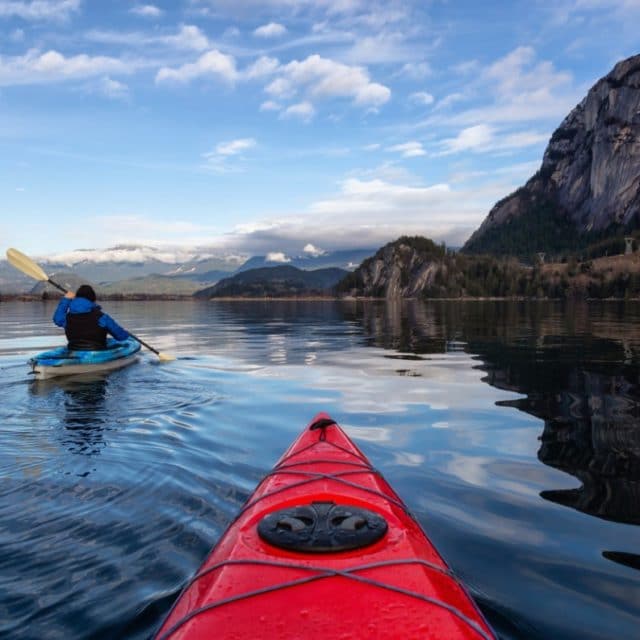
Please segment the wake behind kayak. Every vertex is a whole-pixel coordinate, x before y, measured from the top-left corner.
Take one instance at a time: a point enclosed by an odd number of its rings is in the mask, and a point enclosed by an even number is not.
[[[422,638],[456,640],[496,638],[463,585],[455,577],[399,497],[342,430],[327,414],[319,414],[297,439],[261,483],[179,597],[156,635],[156,640],[233,639],[292,639]]]

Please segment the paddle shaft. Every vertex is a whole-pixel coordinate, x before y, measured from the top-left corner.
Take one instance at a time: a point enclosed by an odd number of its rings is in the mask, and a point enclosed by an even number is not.
[[[130,336],[151,351],[160,356],[160,352],[129,331],[127,330]],[[47,282],[65,294],[69,291],[59,284],[48,277]]]

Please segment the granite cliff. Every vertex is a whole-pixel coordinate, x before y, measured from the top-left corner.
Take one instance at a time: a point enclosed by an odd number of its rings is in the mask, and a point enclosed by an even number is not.
[[[463,248],[465,252],[524,255],[538,251],[557,252],[577,249],[612,235],[629,233],[640,228],[640,55],[636,55],[617,64],[612,71],[593,86],[583,100],[565,119],[553,134],[544,155],[541,168],[524,186],[495,205],[477,231],[472,235]]]
[[[443,262],[446,252],[444,246],[438,246],[429,239],[417,237],[402,237],[396,241],[389,243],[377,251],[375,255],[364,261],[356,271],[346,277],[338,286],[339,292],[353,295],[392,299],[418,297],[446,274],[446,267]]]

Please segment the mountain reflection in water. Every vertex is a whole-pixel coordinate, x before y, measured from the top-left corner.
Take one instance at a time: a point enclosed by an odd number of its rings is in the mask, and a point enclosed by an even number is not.
[[[484,381],[498,388],[524,394],[524,398],[502,403],[533,415],[544,422],[538,457],[541,462],[572,475],[582,483],[578,488],[550,488],[539,493],[543,498],[600,518],[623,523],[640,524],[640,330],[621,332],[613,318],[619,317],[620,304],[609,321],[605,309],[594,317],[585,304],[568,308],[561,323],[557,314],[546,314],[543,306],[506,302],[502,304],[415,305],[403,310],[399,305],[386,304],[383,313],[366,312],[360,317],[372,344],[413,354],[434,354],[457,349],[455,341],[465,336],[466,350],[478,355],[479,367],[487,372]],[[629,305],[629,313],[637,313],[637,306]]]

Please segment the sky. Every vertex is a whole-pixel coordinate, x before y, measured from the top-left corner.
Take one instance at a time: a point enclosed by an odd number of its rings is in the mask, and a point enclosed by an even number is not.
[[[495,203],[523,184],[538,169],[551,134],[597,80],[608,73],[618,61],[640,52],[640,0],[158,0],[150,3],[113,0],[0,0],[0,250],[12,246],[35,256],[65,256],[78,249],[98,249],[133,243],[162,250],[162,255],[292,256],[349,248],[377,248],[401,235],[423,235],[453,247],[462,245]]]

